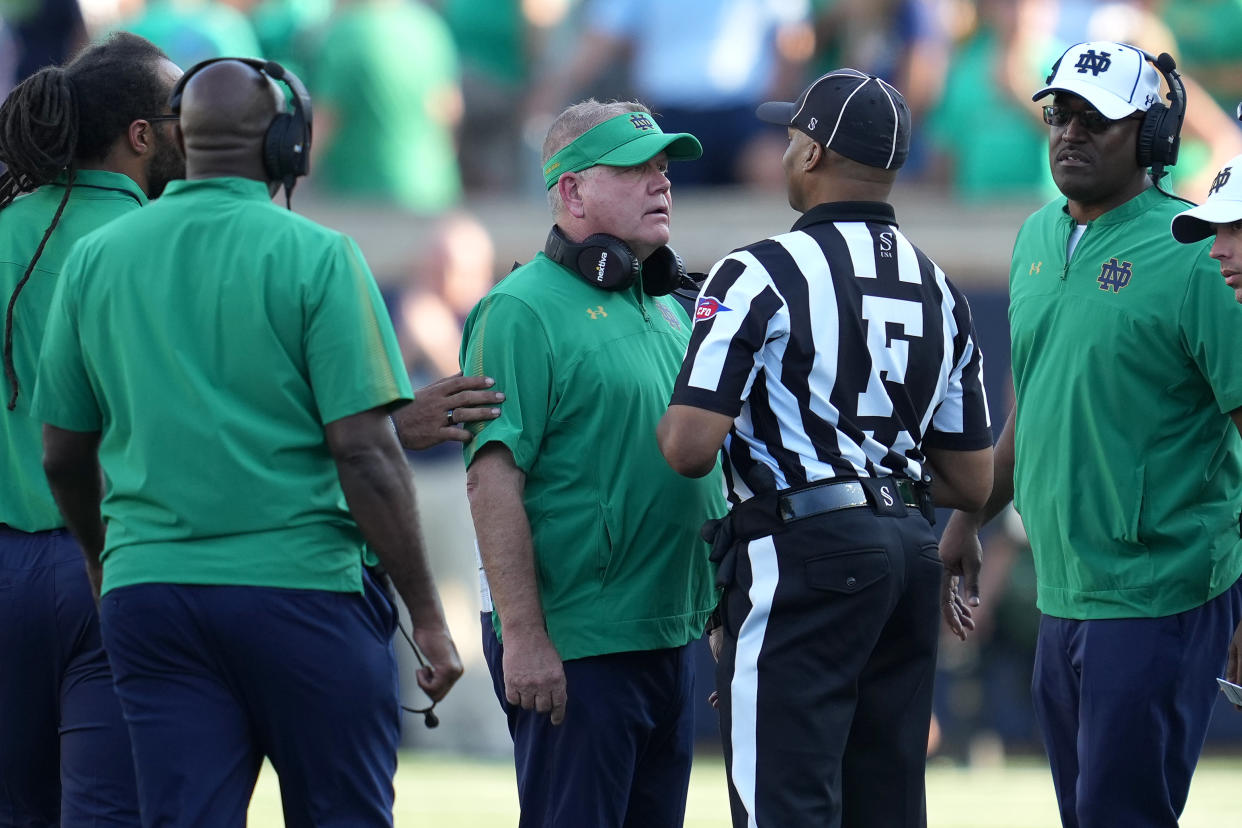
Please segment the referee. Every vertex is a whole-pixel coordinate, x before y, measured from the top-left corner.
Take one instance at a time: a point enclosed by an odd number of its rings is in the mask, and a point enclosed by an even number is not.
[[[736,250],[715,265],[699,296],[690,346],[657,437],[672,468],[689,477],[708,473],[723,443],[732,513],[713,530],[723,596],[719,613],[723,634],[716,677],[734,826],[919,826],[925,823],[924,762],[931,711],[941,572],[931,504],[980,506],[991,487],[992,440],[981,375],[981,361],[966,300],[933,262],[900,233],[887,198],[909,148],[910,114],[899,91],[873,76],[842,68],[816,79],[794,103],[765,103],[756,111],[760,119],[788,127],[789,145],[783,159],[790,205],[803,213],[791,231]]]

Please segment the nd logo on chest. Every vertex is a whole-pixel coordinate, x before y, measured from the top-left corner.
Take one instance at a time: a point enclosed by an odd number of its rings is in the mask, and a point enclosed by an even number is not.
[[[1101,271],[1097,279],[1101,290],[1107,291],[1111,289],[1114,294],[1118,293],[1121,289],[1129,285],[1132,275],[1132,263],[1128,261],[1120,261],[1114,257],[1101,265]]]
[[[1131,261],[1119,260],[1115,257],[1110,257],[1108,261],[1101,264],[1101,270],[1096,279],[1100,290],[1111,291],[1115,294],[1130,284],[1133,274]],[[1028,276],[1040,275],[1042,271],[1043,261],[1030,262]]]

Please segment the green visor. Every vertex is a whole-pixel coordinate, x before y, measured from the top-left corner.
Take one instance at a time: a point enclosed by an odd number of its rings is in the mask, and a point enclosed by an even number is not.
[[[703,154],[699,140],[689,133],[664,134],[650,114],[645,112],[632,112],[616,116],[595,126],[553,155],[543,169],[546,186],[551,189],[563,173],[580,171],[598,165],[625,167],[645,163],[663,150],[670,160],[695,160]]]

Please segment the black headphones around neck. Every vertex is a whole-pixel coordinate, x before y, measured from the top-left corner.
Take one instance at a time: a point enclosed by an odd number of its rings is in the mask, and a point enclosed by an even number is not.
[[[571,241],[557,225],[553,225],[545,244],[544,253],[552,260],[574,272],[589,284],[607,291],[621,291],[630,287],[641,277],[643,291],[649,296],[663,296],[692,283],[681,259],[671,247],[661,246],[645,260],[640,262],[628,244],[616,237],[606,234],[594,234],[579,243]]]
[[[1174,59],[1167,53],[1162,53],[1157,57],[1148,52],[1130,46],[1143,55],[1144,59],[1153,64],[1162,75],[1169,89],[1167,97],[1170,102],[1168,106],[1159,101],[1153,102],[1145,114],[1138,133],[1136,147],[1137,163],[1144,168],[1152,167],[1155,178],[1159,179],[1164,167],[1175,165],[1180,147],[1180,134],[1186,112],[1186,92]],[[1046,86],[1051,84],[1064,56],[1069,53],[1068,48],[1055,63],[1045,81]]]
[[[292,111],[277,114],[265,133],[263,149],[264,168],[269,180],[283,183],[287,200],[298,178],[309,173],[312,113],[310,96],[304,84],[292,73],[276,62],[247,58],[218,57],[202,61],[184,73],[173,88],[170,99],[170,109],[173,115],[180,115],[182,96],[186,85],[193,76],[209,65],[223,61],[236,61],[250,66],[261,74],[286,85],[292,93]]]

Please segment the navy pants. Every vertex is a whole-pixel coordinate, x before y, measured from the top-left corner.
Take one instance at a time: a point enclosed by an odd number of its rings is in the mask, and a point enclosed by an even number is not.
[[[810,826],[821,828],[917,828],[926,824],[924,777],[939,623],[939,592],[942,567],[929,521],[912,508],[903,515],[877,515],[868,508],[854,508],[791,522],[772,535],[737,542],[733,575],[721,601],[724,639],[716,676],[733,823],[736,828]]]
[[[391,826],[397,749],[400,733],[396,663],[391,643],[396,617],[391,602],[369,575],[364,575],[365,594],[237,586],[137,585],[110,590],[103,598],[101,612],[104,639],[114,666],[116,686],[133,741],[144,826],[245,826],[248,803],[265,755],[278,774],[286,826]]]
[[[1050,762],[1062,823],[1065,828],[1176,828],[1187,798],[1191,780],[1205,737],[1218,688],[1215,678],[1223,675],[1229,642],[1242,614],[1242,579],[1223,594],[1197,609],[1166,617],[1077,621],[1043,615],[1040,623],[1032,688],[1035,706]]]
[[[518,828],[679,828],[683,824],[693,749],[693,692],[694,662],[690,644],[675,648],[605,655],[564,661],[568,699],[563,723],[552,727],[549,716],[509,704],[504,696],[503,649],[493,630],[490,614],[482,615],[484,652],[513,740],[521,817]]]
[[[80,548],[67,530],[26,533],[0,527],[0,828],[136,826],[140,823],[130,744],[100,637],[99,619]]]

